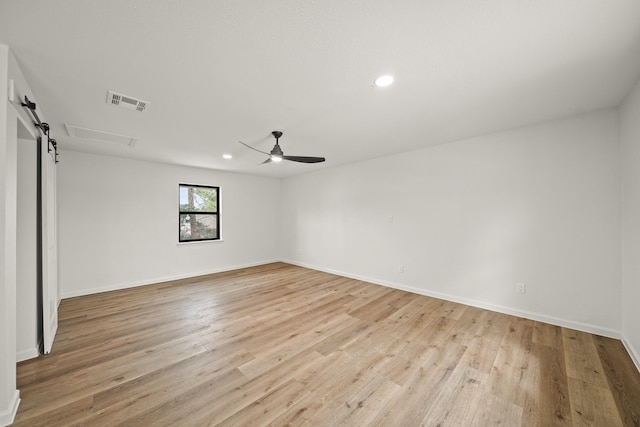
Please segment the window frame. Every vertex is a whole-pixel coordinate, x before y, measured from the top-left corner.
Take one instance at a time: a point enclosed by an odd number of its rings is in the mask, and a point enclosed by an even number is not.
[[[220,187],[218,186],[196,184],[178,183],[178,243],[180,244],[198,242],[221,241],[221,231],[220,226],[221,222]],[[182,215],[191,215],[189,214],[202,215],[214,215],[216,222],[216,237],[210,238],[188,239],[183,239],[181,232],[181,219]],[[182,210],[180,201],[180,192],[183,187],[187,187],[212,189],[216,191],[216,211],[186,211]]]

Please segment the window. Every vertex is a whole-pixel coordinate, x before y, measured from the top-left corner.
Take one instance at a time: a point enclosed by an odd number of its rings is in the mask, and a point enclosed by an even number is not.
[[[179,184],[179,242],[184,242],[214,240],[220,240],[219,187],[195,185]]]

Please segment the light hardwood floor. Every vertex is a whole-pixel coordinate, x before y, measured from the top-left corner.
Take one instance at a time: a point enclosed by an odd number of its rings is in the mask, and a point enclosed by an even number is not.
[[[59,331],[51,355],[18,364],[18,383],[22,399],[15,426],[95,425],[166,426],[242,425],[363,426],[552,426],[557,425],[640,426],[640,375],[619,341],[436,299],[280,263],[262,266],[197,278],[63,300],[61,304]]]

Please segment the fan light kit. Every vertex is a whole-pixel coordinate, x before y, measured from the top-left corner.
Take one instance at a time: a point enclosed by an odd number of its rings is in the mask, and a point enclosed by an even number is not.
[[[265,152],[257,149],[241,141],[239,143],[253,150],[269,156],[262,164],[273,162],[280,162],[283,160],[287,160],[302,163],[317,163],[326,161],[324,157],[296,156],[283,155],[284,154],[279,144],[279,138],[284,134],[280,131],[273,131],[272,134],[276,139],[276,143],[270,153]]]
[[[375,85],[378,87],[386,87],[392,84],[394,80],[393,76],[387,75],[386,75],[378,77],[375,81]]]
[[[222,158],[223,156],[223,158],[228,160],[233,158],[234,157],[230,154],[223,154]]]

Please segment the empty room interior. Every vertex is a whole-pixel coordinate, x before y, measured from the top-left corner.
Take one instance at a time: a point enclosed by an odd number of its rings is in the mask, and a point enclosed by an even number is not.
[[[0,341],[0,426],[203,426],[369,426],[640,426],[640,2],[634,0],[340,1],[287,0],[218,2],[153,0],[70,1],[0,0]]]

